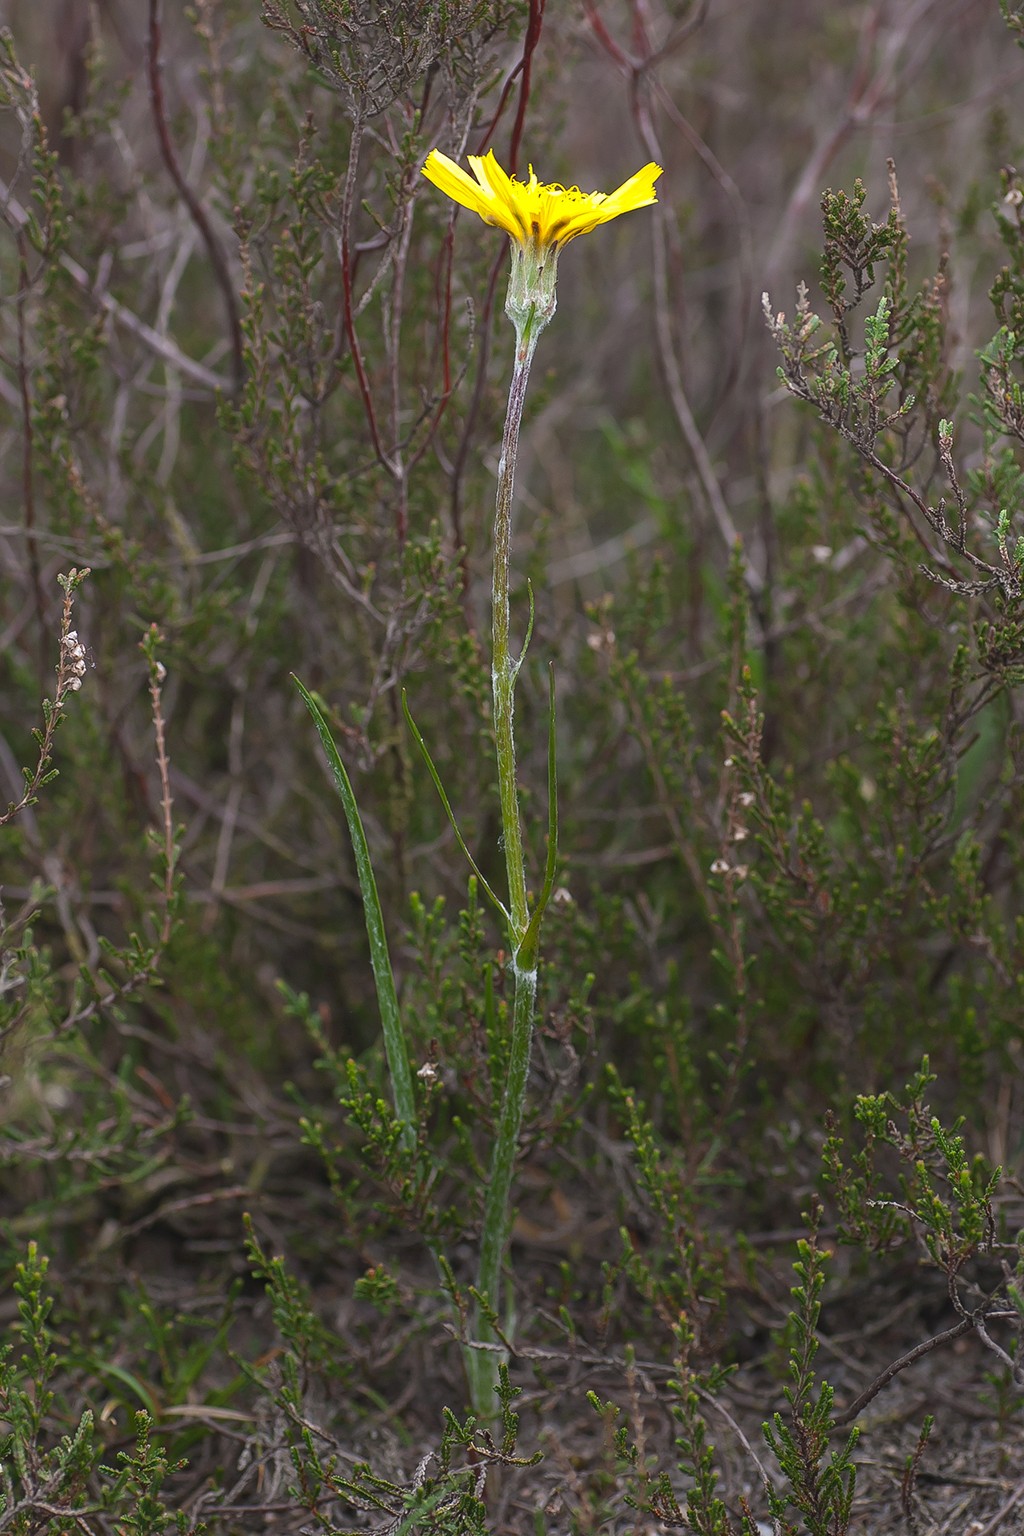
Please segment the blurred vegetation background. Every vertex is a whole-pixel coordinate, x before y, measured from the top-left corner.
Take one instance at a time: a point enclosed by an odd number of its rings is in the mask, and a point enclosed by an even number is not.
[[[8,0],[0,84],[0,474],[0,804],[2,1070],[0,1248],[10,1349],[0,1373],[0,1523],[15,1532],[306,1529],[633,1531],[676,1517],[698,1530],[936,1530],[952,1508],[916,1489],[926,1441],[949,1472],[967,1438],[992,1475],[969,1512],[991,1523],[1007,1500],[1019,1410],[1024,803],[1020,573],[1024,267],[1020,15],[1008,1],[466,0],[195,0]],[[568,185],[611,190],[651,158],[664,166],[658,203],[573,244],[560,261],[559,313],[540,345],[519,462],[515,614],[524,631],[532,582],[537,624],[520,685],[517,735],[534,879],[544,865],[548,661],[556,675],[562,866],[549,919],[511,1259],[518,1318],[504,1426],[473,1439],[458,1348],[505,1049],[506,962],[401,714],[404,688],[484,875],[501,881],[487,655],[491,508],[513,337],[503,314],[506,239],[437,195],[418,171],[432,146]],[[396,1162],[361,903],[345,823],[291,673],[324,699],[366,822],[421,1093],[422,1180]],[[847,1408],[907,1351],[953,1327],[972,1343],[947,1387],[937,1366],[883,1418],[852,1504],[846,1466],[822,1489],[836,1411],[814,1377],[813,1356]],[[751,1449],[776,1410],[806,1430],[816,1404],[825,1438]],[[888,395],[871,381],[869,319],[887,297]],[[824,327],[798,346],[798,283]],[[428,1260],[427,1236],[448,1253],[448,1296]],[[68,606],[57,576],[88,569]],[[702,1414],[724,1442],[709,1460]],[[72,689],[75,640],[89,663]]]

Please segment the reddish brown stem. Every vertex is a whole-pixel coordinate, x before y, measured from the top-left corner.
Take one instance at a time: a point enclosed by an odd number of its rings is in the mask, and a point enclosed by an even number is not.
[[[530,95],[533,57],[539,42],[542,28],[545,0],[530,0],[529,14],[520,66],[520,84],[519,97],[510,142],[510,166],[513,173],[517,168],[519,151]]]
[[[339,246],[343,302],[343,323],[374,451],[381,465],[397,480],[395,468],[383,445],[369,381],[356,332],[353,287],[353,268],[351,244],[351,217],[362,132],[361,122],[355,121],[353,127],[342,207]],[[396,537],[400,551],[404,545],[407,529],[403,500],[400,496],[396,509]]]
[[[171,179],[183,200],[207,250],[216,281],[223,295],[231,339],[233,380],[236,390],[241,388],[245,372],[242,332],[233,284],[226,257],[215,235],[206,211],[190,187],[181,168],[168,126],[161,70],[161,0],[150,0],[148,67],[151,106],[162,157]]]
[[[506,82],[490,120],[482,136],[477,153],[483,153],[490,144],[497,125],[500,120],[516,80],[520,80],[519,99],[510,142],[509,163],[513,174],[517,167],[517,159],[530,93],[533,55],[539,42],[546,0],[530,0],[530,14],[525,36],[523,51],[519,61]]]

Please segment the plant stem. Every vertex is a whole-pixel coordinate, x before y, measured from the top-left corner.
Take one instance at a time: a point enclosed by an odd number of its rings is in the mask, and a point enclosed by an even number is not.
[[[516,776],[513,721],[515,685],[522,657],[513,661],[510,652],[510,615],[509,592],[514,476],[523,408],[536,337],[535,331],[518,340],[497,478],[492,587],[492,682],[495,737],[504,850],[509,891],[510,939],[514,955],[527,929],[529,919],[526,878]]]
[[[500,1303],[501,1270],[511,1216],[510,1199],[529,1068],[537,981],[537,969],[523,970],[514,965],[514,993],[511,1047],[497,1135],[492,1154],[490,1177],[485,1199],[477,1289],[496,1314]],[[473,1363],[471,1386],[475,1411],[485,1416],[493,1416],[496,1408],[494,1389],[500,1356],[490,1351],[470,1351]],[[482,1318],[478,1308],[476,1334],[480,1338]]]
[[[523,653],[513,660],[510,650],[510,564],[514,476],[523,408],[531,364],[541,325],[529,323],[517,327],[517,345],[497,479],[492,596],[492,675],[494,722],[503,840],[509,895],[509,937],[514,988],[510,1051],[485,1199],[477,1288],[485,1305],[477,1307],[474,1332],[478,1340],[494,1332],[485,1321],[484,1308],[499,1315],[502,1264],[511,1216],[510,1199],[529,1069],[537,982],[537,965],[520,966],[518,956],[530,919],[516,771],[513,721],[515,685]],[[471,1351],[470,1383],[475,1411],[491,1417],[496,1409],[494,1390],[500,1356],[490,1351]]]

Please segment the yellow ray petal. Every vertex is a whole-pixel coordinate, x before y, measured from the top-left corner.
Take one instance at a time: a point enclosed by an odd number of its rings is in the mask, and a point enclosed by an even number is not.
[[[473,181],[461,167],[437,149],[432,149],[423,167],[423,175],[453,200],[477,213],[483,218],[488,219],[489,200],[486,189],[482,188],[478,181]]]
[[[653,185],[663,170],[652,161],[610,194],[582,192],[579,188],[540,183],[531,165],[527,182],[507,175],[490,150],[484,157],[468,156],[475,182],[457,164],[435,149],[428,156],[422,172],[453,200],[477,213],[485,222],[503,228],[520,246],[533,248],[538,254],[558,249],[567,242],[628,211],[657,202]]]

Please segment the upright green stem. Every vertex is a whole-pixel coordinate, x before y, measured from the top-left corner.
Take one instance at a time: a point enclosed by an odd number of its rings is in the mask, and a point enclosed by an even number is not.
[[[511,1192],[529,1069],[537,983],[535,944],[528,965],[520,965],[520,949],[531,923],[517,786],[514,735],[514,691],[523,653],[513,659],[510,649],[510,567],[514,476],[524,402],[536,340],[548,316],[539,317],[532,305],[525,319],[516,317],[517,345],[497,480],[492,592],[492,678],[494,723],[503,839],[509,896],[509,938],[514,989],[510,1050],[484,1207],[477,1289],[489,1310],[499,1315],[502,1265],[511,1217]],[[500,1356],[490,1351],[469,1351],[472,1398],[476,1412],[489,1417],[495,1412],[494,1388]],[[486,1327],[482,1307],[477,1310],[475,1333],[478,1341],[491,1336],[492,1330]]]
[[[536,995],[537,969],[522,970],[513,961],[514,989],[511,1045],[497,1136],[493,1149],[489,1183],[485,1196],[477,1288],[495,1314],[499,1311],[501,1272],[511,1216],[511,1192],[529,1070]],[[497,1407],[494,1393],[500,1356],[491,1351],[470,1350],[472,1399],[475,1410],[483,1416],[492,1417]],[[483,1320],[478,1314],[476,1332],[478,1339],[492,1330],[480,1328]]]
[[[494,722],[503,839],[509,893],[510,939],[514,956],[526,932],[529,919],[526,878],[516,772],[514,737],[514,691],[521,658],[513,659],[510,652],[510,566],[514,477],[523,408],[536,339],[535,333],[517,341],[516,357],[509,397],[497,483],[492,582],[492,679]]]

